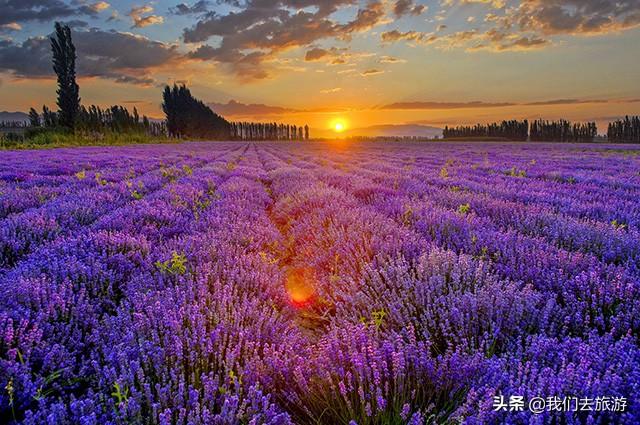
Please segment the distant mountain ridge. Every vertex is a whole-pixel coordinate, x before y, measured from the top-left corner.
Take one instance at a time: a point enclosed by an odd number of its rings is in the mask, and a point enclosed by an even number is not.
[[[399,125],[377,125],[349,130],[345,132],[350,136],[374,136],[391,137],[395,136],[400,137],[427,137],[442,136],[442,129],[433,126],[414,124],[401,124]]]
[[[5,121],[29,121],[29,117],[28,114],[21,112],[15,111],[17,112],[1,111],[0,112],[0,122]]]

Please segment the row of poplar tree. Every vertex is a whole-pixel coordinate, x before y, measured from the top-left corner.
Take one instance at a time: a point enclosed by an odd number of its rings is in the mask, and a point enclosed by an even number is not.
[[[595,122],[579,123],[574,123],[564,120],[553,121],[541,120],[532,121],[529,135],[530,140],[539,141],[574,142],[593,142],[597,134],[597,127]]]
[[[172,87],[168,86],[164,87],[162,108],[166,116],[166,125],[169,136],[174,137],[202,138],[218,140],[309,140],[309,127],[277,123],[241,122],[230,122],[214,112],[203,102],[195,98],[186,86],[174,84]]]
[[[574,123],[564,120],[553,121],[541,120],[535,120],[529,124],[528,120],[506,120],[499,123],[481,124],[477,124],[473,126],[459,126],[451,128],[446,126],[443,132],[443,138],[464,138],[479,137],[502,138],[510,140],[523,141],[529,140],[542,141],[573,142],[592,142],[597,135],[597,127],[595,122],[581,123]]]
[[[620,119],[610,123],[609,122],[607,136],[609,142],[625,142],[640,143],[640,116],[635,116],[631,117],[627,116],[623,119]]]
[[[112,106],[104,109],[96,105],[92,105],[88,108],[82,105],[74,119],[73,130],[83,132],[103,132],[108,131],[124,133],[139,132],[143,132],[157,136],[165,133],[166,130],[163,122],[152,122],[145,116],[140,116],[135,106],[132,113],[127,108],[117,105]],[[32,107],[29,112],[29,123],[32,128],[42,127],[47,128],[53,128],[68,127],[62,121],[62,114],[52,111],[45,105],[40,113]]]
[[[498,123],[482,124],[477,124],[473,126],[459,126],[451,128],[446,125],[443,132],[443,138],[458,138],[481,137],[490,137],[503,138],[511,140],[527,140],[528,134],[528,121],[509,120]]]
[[[104,109],[94,105],[86,107],[81,104],[75,69],[76,51],[69,26],[55,22],[55,35],[50,39],[52,54],[53,69],[57,77],[57,101],[58,111],[53,111],[45,105],[40,113],[32,107],[29,112],[29,123],[31,128],[58,129],[65,129],[83,132],[103,132],[107,131],[122,132],[143,132],[155,135],[165,134],[164,123],[152,122],[145,116],[140,116],[136,108],[131,112],[123,106],[115,105]]]
[[[236,140],[309,140],[309,129],[308,125],[300,126],[278,123],[230,122],[231,139]]]
[[[577,123],[572,123],[566,120],[549,121],[540,119],[534,121],[529,124],[527,120],[518,121],[518,120],[503,121],[499,123],[481,124],[470,126],[445,127],[443,131],[443,138],[460,138],[489,137],[502,138],[510,140],[523,141],[529,140],[536,141],[575,142],[593,142],[597,135],[597,126],[595,122]],[[626,116],[622,119],[608,123],[607,140],[613,143],[640,143],[640,116]]]

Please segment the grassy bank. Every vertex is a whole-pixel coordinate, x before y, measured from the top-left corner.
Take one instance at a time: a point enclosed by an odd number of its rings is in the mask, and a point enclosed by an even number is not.
[[[164,136],[154,136],[140,132],[113,132],[97,133],[71,132],[63,130],[43,130],[41,131],[33,131],[18,135],[10,134],[0,136],[0,149],[6,150],[23,149],[42,149],[63,147],[86,146],[116,146],[132,144],[159,143],[176,143],[181,140],[171,139]]]

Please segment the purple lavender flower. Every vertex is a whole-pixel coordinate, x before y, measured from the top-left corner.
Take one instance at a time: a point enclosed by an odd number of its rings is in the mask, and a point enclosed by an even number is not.
[[[0,160],[0,421],[11,423],[291,424],[322,423],[358,425],[447,423],[638,423],[640,408],[640,180],[637,158],[623,158],[607,145],[575,146],[481,144],[356,144],[338,151],[322,143],[294,144],[190,143],[182,144],[6,152]],[[593,399],[610,397],[619,409],[564,411],[495,410],[493,400],[500,396]]]

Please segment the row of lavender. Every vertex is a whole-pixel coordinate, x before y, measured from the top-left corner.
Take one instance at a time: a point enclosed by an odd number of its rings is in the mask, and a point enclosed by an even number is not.
[[[0,422],[28,423],[209,423],[388,424],[463,421],[470,423],[637,423],[640,419],[640,173],[640,152],[613,147],[433,144],[365,145],[202,144],[9,153],[0,160]],[[627,402],[619,408],[557,412],[505,411],[494,406],[495,396],[609,398]]]

